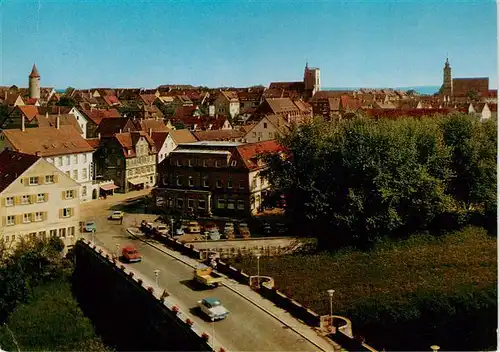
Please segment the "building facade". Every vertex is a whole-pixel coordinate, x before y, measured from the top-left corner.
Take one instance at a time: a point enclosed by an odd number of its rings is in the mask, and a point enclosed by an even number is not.
[[[2,222],[0,237],[9,246],[14,246],[24,237],[37,237],[41,238],[54,237],[60,237],[67,247],[74,245],[80,236],[80,202],[79,191],[80,185],[41,157],[6,150],[0,153],[0,176],[3,182],[0,186],[0,218]]]
[[[208,216],[247,217],[257,213],[262,204],[263,198],[269,187],[267,182],[261,178],[259,174],[265,167],[259,156],[263,152],[277,152],[282,149],[275,141],[271,141],[249,144],[239,142],[201,141],[193,143],[179,145],[159,166],[159,176],[158,185],[154,193],[158,203],[163,206],[167,214],[194,214],[200,216]]]

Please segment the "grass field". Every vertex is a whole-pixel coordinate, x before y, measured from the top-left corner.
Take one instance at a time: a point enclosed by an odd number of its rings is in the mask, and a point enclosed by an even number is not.
[[[35,288],[33,295],[28,303],[20,305],[10,317],[8,323],[8,327],[4,326],[0,327],[0,347],[5,350],[12,351],[20,350],[27,351],[109,351],[95,334],[91,322],[84,316],[77,303],[73,298],[70,283],[62,278]],[[13,340],[17,340],[18,348]]]
[[[446,293],[451,293],[464,286],[485,287],[497,282],[497,241],[480,228],[469,228],[438,238],[426,235],[414,236],[407,240],[399,242],[387,242],[368,252],[349,250],[334,254],[298,255],[260,259],[260,274],[274,277],[278,288],[304,305],[322,314],[327,314],[329,310],[329,301],[326,290],[331,288],[335,289],[334,304],[334,311],[344,311],[369,297],[377,300],[394,302],[406,300],[407,295],[419,291],[436,291]],[[257,274],[256,258],[244,258],[239,262],[234,262],[235,266],[242,268],[248,273]]]

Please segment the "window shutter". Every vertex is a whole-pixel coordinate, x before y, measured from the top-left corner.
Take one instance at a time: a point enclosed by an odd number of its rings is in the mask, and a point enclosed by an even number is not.
[[[7,220],[5,216],[3,217],[2,218],[2,225],[5,226],[6,226],[6,220]]]
[[[15,205],[19,205],[21,203],[20,198],[20,196],[16,196],[14,197],[15,199]]]
[[[45,176],[39,176],[38,178],[38,182],[40,185],[44,184],[45,178]]]
[[[32,204],[36,203],[36,199],[37,195],[33,194],[31,195],[30,196],[30,203]]]
[[[47,218],[47,212],[42,212],[42,220],[47,220],[48,216]]]
[[[5,198],[2,198],[2,206],[5,206],[6,205],[6,201]]]
[[[58,181],[58,174],[54,174],[53,177],[54,184],[55,183],[59,182]]]
[[[63,209],[59,209],[59,218],[63,218]]]
[[[15,215],[15,224],[21,224],[22,222],[22,216],[20,215]]]
[[[29,186],[29,178],[24,178],[23,181],[25,186]]]
[[[78,192],[76,190],[72,190],[72,192],[73,198],[77,199],[78,197]]]
[[[61,195],[61,199],[65,200],[66,199],[65,195],[65,191],[62,191]]]
[[[47,202],[48,200],[48,193],[44,193],[44,201]]]
[[[74,214],[74,208],[70,208],[69,210],[70,212],[70,216],[73,216]]]

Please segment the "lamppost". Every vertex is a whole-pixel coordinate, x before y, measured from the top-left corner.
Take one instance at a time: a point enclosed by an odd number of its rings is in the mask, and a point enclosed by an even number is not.
[[[433,345],[431,346],[430,346],[433,352],[437,352],[440,348],[441,347],[437,345]]]
[[[120,244],[116,244],[116,257],[119,258],[120,256],[119,254]]]
[[[258,253],[255,255],[257,259],[257,278],[258,282],[257,283],[257,287],[260,288],[260,261],[261,253]]]
[[[333,296],[335,292],[336,291],[332,289],[328,289],[327,292],[329,296],[330,302],[330,326],[333,331],[333,325]]]
[[[205,246],[206,258],[204,259],[208,260],[209,258],[208,240],[209,231],[208,233],[208,231],[204,231],[205,242]]]
[[[95,245],[95,229],[92,229],[92,241]]]
[[[159,289],[159,275],[160,271],[159,269],[155,269],[154,272],[156,284],[156,285]]]
[[[175,234],[174,233],[174,222],[173,215],[170,219],[171,227],[170,231],[170,235],[172,238]]]

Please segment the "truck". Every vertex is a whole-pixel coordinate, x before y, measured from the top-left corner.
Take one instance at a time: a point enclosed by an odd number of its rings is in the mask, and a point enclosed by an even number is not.
[[[206,286],[212,287],[216,287],[223,281],[223,277],[215,272],[214,272],[212,268],[204,265],[202,267],[201,265],[194,269],[194,280]]]

